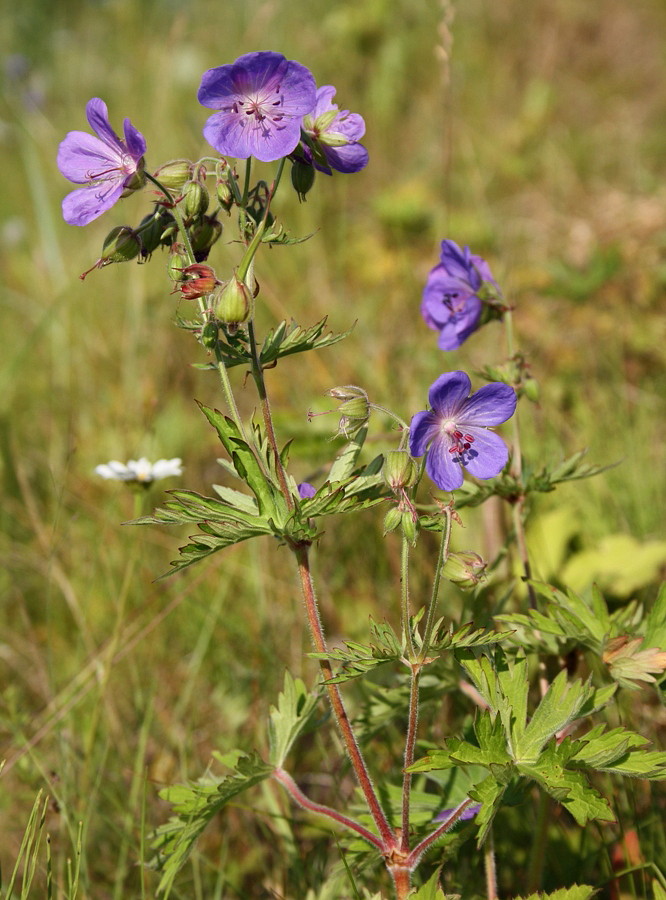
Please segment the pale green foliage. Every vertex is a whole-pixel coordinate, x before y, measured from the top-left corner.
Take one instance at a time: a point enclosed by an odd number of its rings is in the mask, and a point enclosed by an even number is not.
[[[301,679],[294,679],[289,672],[285,671],[283,691],[279,694],[277,706],[270,706],[268,733],[270,746],[270,761],[276,767],[281,768],[296,739],[310,726],[319,699],[317,693],[309,693]]]
[[[602,724],[578,739],[561,738],[562,732],[575,721],[603,708],[611,699],[616,689],[614,685],[600,689],[578,679],[568,683],[565,671],[558,675],[528,720],[528,696],[529,684],[526,658],[519,656],[512,663],[497,649],[494,661],[486,656],[476,657],[472,651],[458,651],[458,658],[489,708],[478,714],[474,727],[476,744],[456,738],[448,738],[444,748],[432,751],[412,767],[412,772],[472,765],[482,766],[489,774],[468,793],[483,805],[477,817],[480,844],[485,837],[509,784],[517,778],[530,778],[566,807],[581,826],[593,819],[614,821],[609,804],[588,782],[584,772],[599,771],[666,781],[666,752],[643,750],[646,740],[633,732],[619,728],[607,732]]]
[[[541,892],[531,894],[527,897],[519,897],[515,900],[590,900],[596,893],[595,889],[586,885],[576,885],[569,888],[564,888],[548,894]]]
[[[248,755],[239,751],[219,759],[234,770],[231,775],[220,777],[206,777],[191,785],[176,785],[160,792],[160,796],[171,803],[176,814],[155,832],[153,848],[158,852],[152,864],[162,872],[158,893],[168,895],[176,875],[188,858],[199,835],[224,805],[239,794],[269,777],[274,767],[263,762],[256,754]]]

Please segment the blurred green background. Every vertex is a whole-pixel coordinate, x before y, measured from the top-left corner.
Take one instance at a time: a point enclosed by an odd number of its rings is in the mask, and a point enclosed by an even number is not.
[[[519,0],[415,3],[411,0],[339,0],[335,2],[118,0],[52,3],[27,1],[1,7],[0,206],[0,443],[3,495],[0,510],[0,761],[0,866],[7,882],[37,789],[48,788],[54,896],[67,896],[67,867],[83,821],[80,897],[151,896],[156,882],[140,869],[142,820],[150,829],[168,814],[156,792],[161,785],[203,773],[213,749],[262,746],[265,714],[287,667],[312,679],[299,596],[287,554],[264,542],[238,547],[177,579],[158,582],[184,535],[151,528],[120,528],[137,511],[130,491],[93,475],[94,466],[111,458],[182,456],[186,476],[158,486],[143,499],[145,511],[176,483],[204,492],[220,477],[220,447],[192,401],[222,404],[215,376],[190,367],[203,359],[192,338],[170,324],[179,306],[165,278],[165,256],[77,277],[97,260],[105,234],[116,224],[136,224],[147,209],[147,196],[136,194],[84,229],[66,226],[59,205],[69,186],[54,166],[58,144],[69,130],[86,129],[85,104],[93,95],[104,98],[117,131],[128,115],[148,140],[147,166],[210,152],[200,132],[208,113],[195,100],[201,73],[253,49],[275,49],[311,68],[319,84],[335,83],[339,105],[364,115],[371,163],[361,175],[318,179],[305,205],[284,190],[275,211],[293,234],[317,233],[305,245],[267,250],[259,261],[259,334],[284,317],[308,326],[326,314],[334,331],[357,325],[348,340],[326,351],[286,360],[268,377],[281,437],[296,439],[293,467],[300,481],[331,456],[333,419],[307,424],[306,413],[330,386],[353,383],[406,418],[423,407],[428,385],[443,371],[499,361],[505,353],[501,327],[493,323],[452,354],[442,354],[418,313],[422,286],[445,236],[484,256],[514,306],[520,345],[541,385],[541,402],[522,413],[526,455],[539,467],[588,446],[590,462],[619,465],[592,481],[571,484],[539,503],[531,522],[536,574],[584,589],[595,579],[616,601],[650,596],[666,565],[664,533],[666,198],[665,6],[662,0]],[[331,634],[362,635],[369,615],[397,620],[397,543],[380,541],[381,510],[327,531],[318,558],[322,612]],[[239,807],[206,837],[179,896],[287,896],[278,885],[288,842],[268,811],[259,820]],[[210,259],[220,273],[239,260],[231,225]],[[468,520],[467,545],[483,550],[488,525],[478,513]],[[308,763],[328,772],[330,748],[318,747]],[[44,896],[46,862],[41,855],[34,896]],[[521,890],[505,854],[505,889]],[[234,370],[246,414],[254,397]]]

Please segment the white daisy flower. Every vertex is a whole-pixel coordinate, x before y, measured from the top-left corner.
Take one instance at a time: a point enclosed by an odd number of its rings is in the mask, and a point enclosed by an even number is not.
[[[143,484],[148,484],[154,481],[173,476],[178,476],[182,474],[182,458],[161,459],[152,464],[147,458],[143,457],[138,460],[129,460],[126,465],[116,460],[112,460],[108,463],[99,465],[94,469],[95,473],[106,479],[120,480],[126,482],[137,482]]]

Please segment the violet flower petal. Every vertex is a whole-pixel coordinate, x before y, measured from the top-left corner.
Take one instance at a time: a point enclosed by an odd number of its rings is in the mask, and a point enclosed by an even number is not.
[[[468,398],[471,388],[471,381],[465,372],[459,370],[440,375],[430,387],[428,397],[431,408],[442,418],[454,417],[461,406]]]
[[[451,443],[445,436],[432,441],[426,459],[426,472],[432,480],[441,490],[452,491],[460,488],[463,483],[463,470],[455,455],[450,452]]]
[[[517,396],[514,390],[508,385],[500,383],[491,383],[485,385],[463,403],[457,416],[457,422],[461,425],[469,424],[477,426],[491,426],[501,424],[507,420],[514,414],[517,403]]]
[[[78,189],[66,195],[62,202],[62,212],[65,222],[71,225],[83,226],[93,221],[113,206],[121,196],[124,190],[123,184],[108,183],[103,185],[94,185]]]
[[[497,476],[505,466],[508,460],[508,448],[502,439],[493,432],[472,426],[466,426],[466,434],[474,438],[470,450],[466,450],[461,455],[461,464],[474,476],[483,479],[487,479]]]
[[[418,457],[423,456],[429,444],[439,432],[439,421],[433,412],[423,411],[414,415],[410,424],[410,454],[414,457]]]

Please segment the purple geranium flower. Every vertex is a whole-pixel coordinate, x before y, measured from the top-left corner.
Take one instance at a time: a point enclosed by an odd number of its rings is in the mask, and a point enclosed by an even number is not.
[[[463,371],[455,371],[440,376],[431,386],[429,392],[430,411],[419,412],[412,419],[410,426],[410,451],[412,456],[419,457],[427,451],[426,472],[440,489],[452,492],[463,484],[463,466],[474,476],[485,479],[497,476],[508,462],[508,449],[500,437],[485,427],[503,423],[513,415],[516,407],[516,393],[510,386],[502,383],[489,383],[470,397],[471,381]]]
[[[460,815],[456,821],[458,822],[467,821],[475,817],[481,808],[481,804],[477,803],[467,807]],[[442,811],[435,817],[434,821],[439,822],[446,822],[455,812],[457,808],[450,808]]]
[[[340,111],[337,105],[331,102],[337,90],[332,86],[323,86],[317,89],[314,109],[304,118],[302,128],[324,159],[327,165],[323,165],[314,158],[311,148],[303,143],[301,149],[307,161],[315,166],[318,170],[330,175],[332,169],[345,173],[356,173],[367,165],[368,153],[365,147],[358,142],[365,132],[365,122],[361,116],[346,110]]]
[[[498,288],[487,264],[481,257],[471,254],[468,246],[462,250],[453,240],[443,240],[441,246],[440,263],[431,270],[424,289],[421,310],[423,318],[429,327],[440,332],[439,345],[442,350],[453,350],[460,346],[479,326],[483,304],[478,294],[485,281]]]
[[[262,161],[272,161],[288,156],[298,144],[303,117],[314,108],[316,97],[316,87],[314,77],[306,67],[275,52],[263,51],[246,54],[238,58],[234,63],[211,69],[204,73],[198,95],[199,102],[205,107],[221,110],[209,118],[203,130],[206,140],[221,154],[243,159],[253,156]]]
[[[100,98],[93,98],[88,103],[86,109],[88,121],[97,137],[81,131],[70,131],[60,145],[57,157],[57,164],[61,174],[74,183],[86,186],[67,194],[62,203],[63,217],[69,225],[86,225],[111,208],[127,189],[135,189],[143,184],[143,155],[146,149],[145,137],[126,118],[124,122],[124,141],[119,138],[110,126],[106,104]]]
[[[313,498],[316,494],[316,488],[311,484],[307,482],[302,482],[297,485],[298,494],[301,499],[308,499]]]

